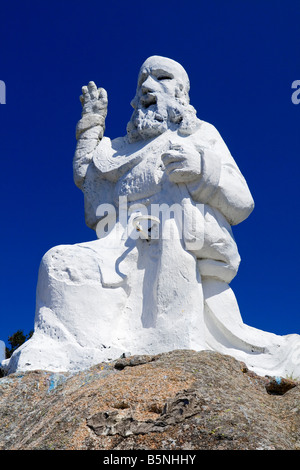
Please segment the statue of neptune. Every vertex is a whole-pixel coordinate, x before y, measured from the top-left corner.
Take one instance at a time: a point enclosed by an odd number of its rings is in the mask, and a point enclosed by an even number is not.
[[[189,78],[181,65],[170,59],[153,55],[145,61],[139,72],[136,94],[131,104],[134,110],[125,136],[111,140],[104,136],[107,101],[106,91],[91,82],[81,90],[82,116],[76,128],[77,145],[73,166],[75,183],[84,193],[86,224],[97,232],[97,240],[80,244],[54,247],[42,258],[38,280],[34,336],[17,350],[5,366],[9,373],[18,370],[44,369],[54,371],[76,371],[103,361],[115,359],[124,354],[153,354],[178,349],[211,350],[231,355],[247,364],[249,368],[261,374],[300,376],[300,335],[279,336],[256,329],[243,323],[235,297],[229,285],[239,269],[240,258],[231,227],[244,221],[253,210],[254,202],[245,180],[218,131],[210,124],[199,119],[189,101]]]

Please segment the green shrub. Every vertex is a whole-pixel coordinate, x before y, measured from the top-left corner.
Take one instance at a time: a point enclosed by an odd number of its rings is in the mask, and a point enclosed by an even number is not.
[[[6,347],[6,358],[10,358],[14,351],[19,348],[22,344],[30,338],[32,337],[33,331],[30,331],[26,336],[23,331],[24,330],[19,330],[12,335],[13,336],[8,337],[8,342],[10,346],[11,347]]]

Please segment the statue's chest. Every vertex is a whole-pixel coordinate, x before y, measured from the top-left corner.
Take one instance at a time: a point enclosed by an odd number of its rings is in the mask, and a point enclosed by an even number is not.
[[[162,154],[168,150],[170,145],[170,142],[166,135],[163,139],[156,139],[155,143],[153,142],[136,151],[131,154],[131,158],[139,162],[136,165],[124,174],[119,180],[116,187],[116,191],[119,196],[127,196],[129,199],[134,200],[150,196],[160,191],[162,186],[162,182],[164,177],[164,166],[161,158]]]

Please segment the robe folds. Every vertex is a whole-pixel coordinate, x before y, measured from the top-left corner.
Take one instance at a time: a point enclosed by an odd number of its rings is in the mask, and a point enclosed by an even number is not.
[[[175,349],[213,350],[236,357],[257,373],[273,375],[300,375],[300,340],[298,335],[279,336],[258,330],[244,324],[233,292],[229,285],[239,269],[240,258],[231,227],[247,219],[254,207],[254,202],[245,180],[224,142],[214,127],[204,121],[193,134],[183,136],[177,131],[168,130],[161,135],[147,141],[129,143],[127,137],[111,140],[105,136],[99,143],[90,158],[76,162],[75,169],[87,165],[79,184],[84,194],[86,224],[96,232],[99,238],[90,242],[54,247],[45,254],[40,265],[38,284],[34,335],[12,357],[7,367],[10,372],[42,368],[55,371],[66,370],[76,371],[103,361],[115,359],[123,354],[154,354]],[[200,176],[190,182],[177,184],[170,181],[160,156],[176,145],[192,147],[199,153]]]

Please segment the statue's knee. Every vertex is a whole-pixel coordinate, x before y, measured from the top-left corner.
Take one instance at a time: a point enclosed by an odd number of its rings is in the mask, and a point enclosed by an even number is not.
[[[50,249],[43,257],[40,269],[46,271],[48,275],[57,280],[75,284],[82,283],[89,281],[95,281],[99,282],[100,279],[99,268],[97,261],[93,255],[93,252],[79,245],[60,245]]]

